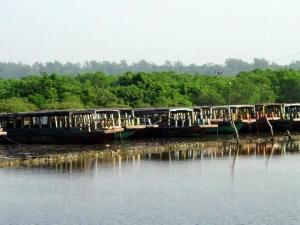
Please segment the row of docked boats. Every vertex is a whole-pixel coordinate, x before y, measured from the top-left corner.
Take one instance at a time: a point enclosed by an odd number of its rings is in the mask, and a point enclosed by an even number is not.
[[[300,127],[300,103],[288,104],[272,103],[274,104],[242,105],[214,106],[201,106],[190,108],[154,108],[124,109],[100,109],[78,110],[68,110],[46,111],[15,113],[4,113],[0,114],[0,141],[29,144],[37,143],[42,144],[84,144],[105,143],[112,140],[129,138],[168,137],[196,137],[204,134],[217,133],[232,133],[238,131],[242,132],[257,131],[268,131],[271,125],[275,131],[298,130]]]

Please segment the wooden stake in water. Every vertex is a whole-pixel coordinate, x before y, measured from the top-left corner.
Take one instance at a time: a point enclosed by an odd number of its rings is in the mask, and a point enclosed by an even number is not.
[[[233,128],[234,129],[237,141],[238,144],[239,142],[239,136],[238,131],[236,127],[235,122],[234,123],[235,118],[233,114],[231,114],[231,125]]]
[[[271,135],[272,137],[272,141],[274,141],[274,135],[273,128],[270,122],[269,121],[267,116],[265,116],[266,121],[270,128]]]

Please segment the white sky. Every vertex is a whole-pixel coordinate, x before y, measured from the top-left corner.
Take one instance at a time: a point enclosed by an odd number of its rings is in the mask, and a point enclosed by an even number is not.
[[[124,59],[131,62],[143,59],[157,63],[162,63],[166,60],[179,60],[185,63],[194,63],[201,64],[210,62],[222,64],[227,57],[238,58],[249,61],[256,57],[264,57],[282,64],[300,59],[300,0],[155,0],[0,0],[0,61],[19,61],[25,63],[42,62],[56,60],[62,61],[81,62],[88,60],[101,60],[117,61]],[[295,56],[277,60],[276,59],[299,52]]]

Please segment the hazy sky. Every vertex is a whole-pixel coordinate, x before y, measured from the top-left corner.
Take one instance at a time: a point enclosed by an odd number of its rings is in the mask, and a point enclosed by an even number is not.
[[[130,62],[144,59],[157,63],[162,63],[166,60],[180,60],[186,63],[223,63],[227,57],[238,58],[249,61],[256,57],[264,57],[282,64],[294,60],[300,60],[300,0],[152,0],[0,0],[0,61],[18,61],[26,63],[51,61],[53,60],[77,62],[83,62],[87,60],[104,60],[117,61],[124,59]],[[281,58],[293,54],[293,57]]]

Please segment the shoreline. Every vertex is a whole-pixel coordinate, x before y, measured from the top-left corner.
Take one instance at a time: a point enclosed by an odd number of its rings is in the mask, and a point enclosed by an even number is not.
[[[54,146],[44,145],[0,145],[0,168],[34,167],[45,166],[53,166],[64,163],[71,164],[77,162],[87,160],[94,160],[102,162],[109,162],[126,160],[145,159],[151,159],[152,156],[162,159],[167,152],[168,156],[179,154],[174,158],[183,159],[192,159],[200,157],[212,157],[225,156],[231,154],[249,154],[253,152],[257,154],[268,154],[271,152],[282,151],[282,144],[287,143],[300,144],[300,135],[293,135],[290,142],[289,137],[281,135],[282,136],[276,136],[273,142],[271,137],[267,136],[263,137],[247,136],[242,136],[238,145],[234,138],[209,140],[193,139],[155,139],[139,141],[132,141],[105,146],[101,145],[96,146],[92,145],[79,146],[77,145],[58,145]]]

